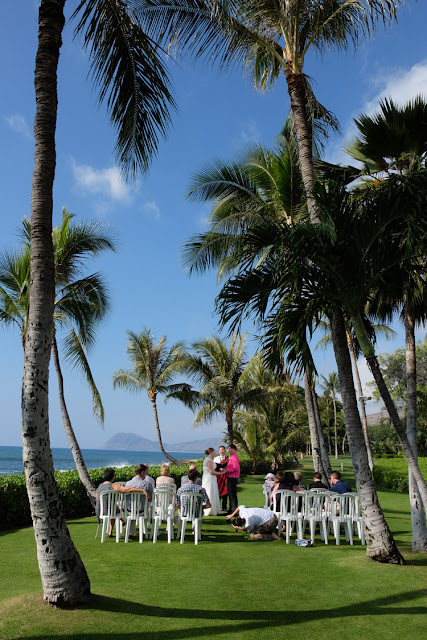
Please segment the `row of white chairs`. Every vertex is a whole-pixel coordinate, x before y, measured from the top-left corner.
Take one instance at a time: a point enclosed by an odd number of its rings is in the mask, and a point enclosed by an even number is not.
[[[307,524],[309,528],[311,541],[314,542],[316,526],[319,525],[321,539],[328,545],[329,532],[333,534],[337,545],[340,544],[341,525],[344,529],[346,539],[352,546],[354,535],[358,536],[363,546],[365,542],[365,538],[359,496],[353,493],[338,494],[334,492],[319,490],[298,492],[283,490],[278,490],[273,495],[273,511],[278,519],[278,532],[280,533],[284,523],[286,527],[286,542],[289,543],[293,527],[295,525],[298,538],[303,538]]]
[[[110,520],[114,520],[116,531],[116,540],[118,544],[123,527],[123,521],[125,527],[124,540],[126,544],[129,539],[132,522],[139,528],[139,543],[149,537],[156,543],[162,523],[166,523],[166,531],[169,544],[174,538],[174,527],[177,523],[177,537],[183,545],[187,524],[191,523],[196,545],[201,538],[201,526],[203,515],[203,494],[196,492],[182,492],[181,497],[186,496],[187,509],[184,516],[179,509],[175,520],[176,489],[169,487],[161,487],[154,489],[151,503],[144,495],[138,492],[120,493],[116,491],[104,491],[100,497],[100,512],[95,538],[97,538],[101,526],[101,542],[104,542]],[[147,530],[151,527],[150,537]]]

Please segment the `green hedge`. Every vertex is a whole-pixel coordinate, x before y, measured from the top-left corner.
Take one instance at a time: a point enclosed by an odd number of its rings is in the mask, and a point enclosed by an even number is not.
[[[405,458],[401,458],[385,459],[383,458],[379,460],[376,460],[373,471],[373,475],[375,483],[380,486],[400,492],[406,492],[409,490],[408,483],[408,466]],[[424,477],[427,478],[427,458],[418,458],[420,469]]]
[[[0,511],[2,515],[0,522],[0,529],[8,529],[22,526],[31,525],[31,518],[25,482],[25,476],[23,472],[21,475],[0,476]],[[55,477],[64,512],[66,518],[91,516],[94,512],[86,493],[75,469],[71,471],[55,471]],[[171,474],[179,488],[181,476],[187,474],[189,465],[176,466],[171,464],[170,468]],[[134,477],[134,466],[116,469],[116,481],[126,481]],[[243,454],[239,454],[242,475],[252,474],[252,464],[249,458]],[[88,470],[96,488],[103,480],[103,469]],[[257,473],[266,473],[270,471],[270,463],[266,460],[257,464]],[[160,475],[160,466],[150,466],[149,474],[155,479]],[[202,460],[197,463],[200,475],[202,471]]]

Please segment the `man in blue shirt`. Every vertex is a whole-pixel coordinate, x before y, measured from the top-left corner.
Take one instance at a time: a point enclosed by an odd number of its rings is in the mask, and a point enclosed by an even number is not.
[[[331,475],[331,480],[330,485],[331,483],[330,491],[335,492],[339,494],[343,494],[348,492],[352,492],[350,485],[345,481],[341,480],[341,475],[339,471],[333,471]]]

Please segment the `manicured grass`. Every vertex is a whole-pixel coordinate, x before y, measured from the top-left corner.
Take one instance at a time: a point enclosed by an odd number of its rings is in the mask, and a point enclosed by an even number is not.
[[[332,541],[327,547],[317,538],[315,548],[302,548],[281,541],[266,543],[251,540],[243,534],[234,532],[221,517],[204,518],[202,542],[196,547],[189,537],[183,546],[175,541],[169,546],[163,534],[156,545],[146,540],[142,545],[133,540],[126,544],[109,539],[103,544],[94,539],[96,525],[94,517],[74,520],[69,523],[71,534],[89,573],[94,596],[90,604],[72,610],[60,611],[43,605],[32,530],[26,529],[4,532],[0,539],[1,558],[0,605],[0,637],[5,640],[54,638],[88,640],[98,636],[104,640],[183,640],[187,639],[268,640],[285,637],[293,640],[328,639],[335,636],[352,639],[424,637],[427,626],[427,556],[411,553],[407,495],[389,491],[380,493],[381,502],[398,544],[408,563],[405,567],[375,564],[365,557],[365,549],[356,543],[352,548],[343,540],[338,548]],[[249,506],[262,506],[261,477],[248,477],[239,488],[239,501]],[[343,459],[345,476],[352,484],[347,460]],[[306,480],[310,477],[308,461],[304,461]]]

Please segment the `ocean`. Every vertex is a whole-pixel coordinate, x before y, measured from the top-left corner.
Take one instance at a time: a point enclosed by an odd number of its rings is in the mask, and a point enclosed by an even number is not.
[[[104,450],[90,449],[82,449],[83,456],[88,469],[102,468],[108,466],[116,468],[127,466],[132,466],[139,463],[147,463],[150,465],[158,465],[166,459],[161,452],[145,451]],[[22,473],[24,469],[22,461],[22,447],[0,446],[0,475],[13,475]],[[54,466],[55,470],[68,470],[75,469],[73,458],[70,450],[66,448],[53,448],[52,451]],[[181,460],[190,459],[198,459],[203,457],[204,453],[186,452],[167,452],[174,457]]]

